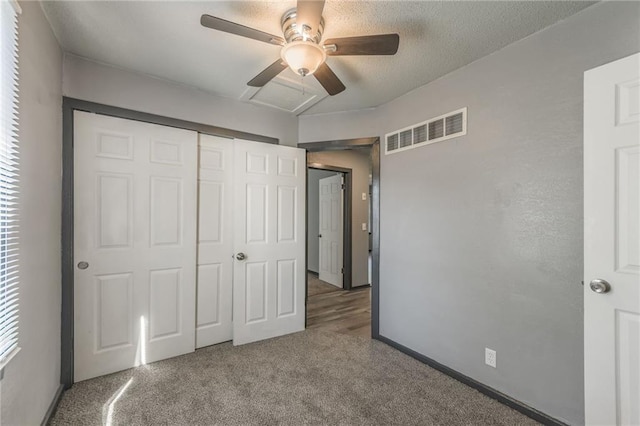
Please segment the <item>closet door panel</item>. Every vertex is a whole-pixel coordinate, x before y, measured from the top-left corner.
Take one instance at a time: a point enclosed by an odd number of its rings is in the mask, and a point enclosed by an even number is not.
[[[168,127],[76,111],[74,115],[74,260],[76,264],[74,279],[74,380],[78,381],[193,351],[195,346],[196,217],[197,209],[197,133]]]
[[[231,340],[233,335],[232,322],[232,279],[233,231],[232,208],[233,190],[232,186],[233,168],[233,140],[200,134],[199,151],[198,189],[199,197],[198,220],[198,260],[196,336],[196,347],[198,348]]]

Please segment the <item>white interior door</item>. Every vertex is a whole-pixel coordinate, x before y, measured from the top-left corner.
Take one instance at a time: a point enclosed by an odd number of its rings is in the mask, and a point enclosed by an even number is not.
[[[201,134],[199,140],[198,216],[197,290],[196,323],[196,348],[231,340],[233,336],[232,316],[233,284],[233,228],[232,211],[233,189],[232,185],[233,171],[233,140]]]
[[[585,334],[585,391],[586,423],[592,425],[640,425],[640,74],[640,53],[585,72],[584,126],[585,232],[584,318]]]
[[[306,164],[305,151],[297,148],[238,140],[234,140],[234,219],[234,249],[236,256],[234,263],[233,326],[233,340],[235,345],[247,343],[303,330],[305,321],[305,218]]]
[[[195,312],[197,133],[173,128],[75,111],[74,118],[74,260],[76,264],[74,279],[74,377],[78,381],[193,351],[195,343]]]
[[[325,178],[319,180],[319,279],[338,287],[343,288],[343,177],[340,173],[333,176]]]

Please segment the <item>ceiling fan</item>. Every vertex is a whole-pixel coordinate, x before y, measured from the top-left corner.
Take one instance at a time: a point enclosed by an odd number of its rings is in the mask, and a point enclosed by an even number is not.
[[[313,75],[331,96],[335,95],[345,90],[345,86],[326,63],[326,56],[365,55],[393,55],[397,52],[399,41],[399,34],[385,34],[328,39],[321,43],[324,29],[324,20],[322,16],[325,0],[297,0],[297,7],[289,10],[283,16],[281,22],[284,38],[270,34],[216,17],[205,14],[201,16],[201,25],[213,29],[276,45],[282,46],[281,57],[248,82],[249,86],[262,87],[288,67],[301,76]]]

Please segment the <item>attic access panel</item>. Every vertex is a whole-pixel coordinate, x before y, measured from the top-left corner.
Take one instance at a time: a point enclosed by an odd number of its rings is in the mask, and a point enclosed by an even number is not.
[[[306,82],[302,82],[282,76],[278,76],[262,87],[248,87],[240,99],[252,103],[277,109],[298,115],[307,110],[328,96],[326,92]]]

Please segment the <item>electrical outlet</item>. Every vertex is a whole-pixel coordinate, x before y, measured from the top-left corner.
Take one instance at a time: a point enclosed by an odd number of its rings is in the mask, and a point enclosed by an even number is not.
[[[488,348],[485,348],[485,364],[486,364],[494,368],[497,368],[497,355],[496,351]]]

